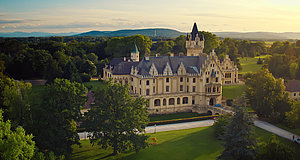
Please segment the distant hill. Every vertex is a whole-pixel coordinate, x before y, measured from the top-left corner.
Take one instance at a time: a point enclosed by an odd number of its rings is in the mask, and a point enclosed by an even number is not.
[[[181,35],[185,34],[185,33],[170,29],[164,29],[159,28],[155,29],[138,29],[126,30],[108,31],[92,31],[79,34],[73,36],[108,36],[112,37],[121,36],[130,36],[138,34],[152,37],[157,36],[164,37],[168,37],[172,38],[177,37]],[[156,35],[155,33],[156,31]]]
[[[43,37],[60,36],[71,36],[75,34],[79,34],[75,32],[63,33],[56,33],[40,32],[7,32],[3,33],[5,32],[0,32],[0,37]]]
[[[138,34],[145,35],[151,37],[157,36],[158,37],[166,37],[173,38],[177,37],[181,35],[186,35],[186,33],[171,29],[155,28],[151,28],[153,29],[137,29],[110,31],[92,31],[81,33],[70,32],[68,33],[58,33],[36,32],[16,32],[6,33],[0,32],[0,37],[40,37],[63,36],[101,36],[105,37],[130,36]],[[219,37],[224,38],[228,37],[236,39],[260,40],[281,40],[296,39],[300,39],[300,32],[286,32],[282,33],[268,32],[212,32],[215,34]]]
[[[300,32],[286,32],[282,33],[268,32],[244,32],[246,33],[240,32],[212,32],[215,34],[219,37],[225,38],[228,37],[236,39],[244,39],[261,40],[279,40],[296,39],[300,39]]]

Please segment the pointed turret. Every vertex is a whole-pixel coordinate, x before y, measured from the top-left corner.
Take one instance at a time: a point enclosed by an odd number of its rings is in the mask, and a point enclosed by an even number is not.
[[[139,52],[137,47],[136,44],[134,44],[133,49],[131,53],[131,60],[133,61],[137,61],[138,63],[139,59]]]
[[[198,56],[203,53],[204,45],[204,38],[203,33],[201,36],[199,33],[196,22],[195,22],[193,26],[191,34],[187,35],[190,37],[187,37],[186,46],[187,52],[187,56]]]
[[[192,33],[191,31],[192,40],[193,42],[198,34],[199,34],[196,22],[195,22],[193,26]]]

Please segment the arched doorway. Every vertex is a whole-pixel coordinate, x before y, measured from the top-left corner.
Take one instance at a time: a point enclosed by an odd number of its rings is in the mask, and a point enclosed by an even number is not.
[[[215,106],[215,98],[210,98],[209,105],[213,106],[214,104]]]
[[[208,110],[207,113],[208,115],[212,115],[212,111]]]

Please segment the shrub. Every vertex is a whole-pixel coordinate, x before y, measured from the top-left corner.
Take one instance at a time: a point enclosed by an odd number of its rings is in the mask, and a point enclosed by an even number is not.
[[[91,76],[85,73],[83,73],[80,75],[82,82],[89,82],[91,78]]]

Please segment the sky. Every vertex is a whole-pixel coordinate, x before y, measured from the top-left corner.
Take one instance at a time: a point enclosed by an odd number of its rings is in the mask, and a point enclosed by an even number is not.
[[[110,31],[122,29],[161,28],[169,28],[184,32],[190,32],[195,21],[198,25],[198,29],[211,32],[256,32],[260,31],[269,32],[300,32],[300,0],[0,0],[0,32],[13,32],[17,31],[28,32],[49,32],[53,33],[74,32],[85,32],[94,30],[103,31]]]

